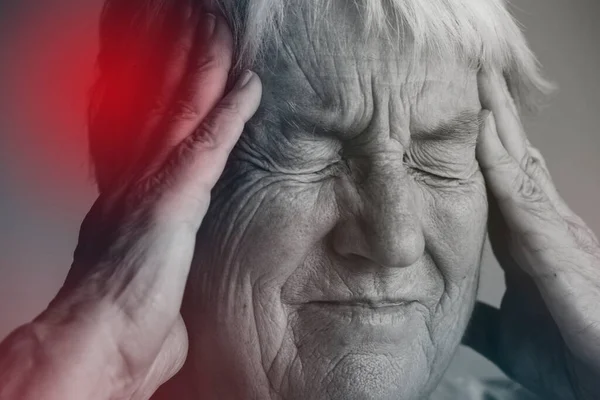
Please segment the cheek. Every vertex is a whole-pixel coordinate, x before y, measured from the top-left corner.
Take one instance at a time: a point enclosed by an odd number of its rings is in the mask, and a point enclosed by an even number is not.
[[[479,172],[459,186],[450,189],[430,190],[425,190],[424,199],[425,214],[424,231],[427,251],[430,253],[446,280],[450,282],[462,281],[467,277],[476,275],[485,238],[487,215],[487,201],[484,181],[482,176]]]
[[[262,307],[272,308],[274,304],[280,305],[281,289],[290,276],[295,272],[314,247],[331,228],[334,222],[331,208],[336,205],[331,200],[324,198],[322,184],[316,183],[301,183],[282,176],[261,176],[255,175],[239,179],[234,183],[225,183],[216,188],[210,209],[202,225],[197,246],[197,264],[202,264],[202,268],[195,268],[192,272],[194,279],[193,285],[202,287],[201,296],[209,296],[214,299],[251,296],[253,301],[263,303]]]
[[[257,285],[264,281],[274,286],[280,286],[301,263],[317,242],[330,230],[333,223],[333,214],[331,209],[335,203],[322,197],[321,185],[301,183],[273,178],[266,178],[250,185],[253,189],[243,189],[238,193],[223,195],[223,199],[217,199],[215,208],[211,215],[221,215],[215,223],[209,224],[215,246],[210,251],[214,253],[218,247],[221,251],[214,257],[225,260],[228,268],[235,268],[251,282]],[[218,207],[225,201],[235,207]]]
[[[487,201],[483,177],[478,173],[469,182],[450,190],[427,191],[424,197],[427,201],[424,223],[424,233],[426,237],[426,251],[443,280],[443,291],[434,312],[432,329],[439,348],[455,349],[458,344],[466,326],[476,297],[477,284],[482,250],[485,238],[487,213]]]
[[[199,353],[216,351],[223,360],[230,360],[229,364],[238,366],[237,376],[247,385],[255,385],[262,379],[267,379],[265,373],[277,360],[277,356],[290,346],[288,313],[281,304],[281,291],[286,281],[302,264],[307,254],[331,227],[333,203],[322,194],[328,192],[319,184],[300,183],[271,176],[239,179],[233,184],[220,183],[214,192],[213,201],[199,233],[195,262],[190,275],[186,308],[190,311],[189,319],[194,322],[196,334],[195,342],[199,350],[195,360],[199,364],[216,362]],[[262,393],[255,398],[269,398],[268,394]]]

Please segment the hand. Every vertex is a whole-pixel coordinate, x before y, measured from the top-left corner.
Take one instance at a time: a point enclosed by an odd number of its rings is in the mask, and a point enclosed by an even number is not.
[[[477,304],[464,342],[499,366],[506,374],[544,399],[600,399],[600,248],[597,238],[581,219],[567,206],[554,187],[544,160],[539,151],[532,147],[525,135],[516,110],[503,79],[496,74],[481,72],[479,77],[480,99],[487,115],[477,146],[477,158],[486,180],[490,205],[489,222],[489,236],[493,251],[504,271],[507,288],[499,310],[484,304]]]
[[[73,265],[64,286],[45,312],[33,322],[16,331],[2,345],[0,352],[0,399],[146,399],[181,367],[187,354],[187,333],[179,312],[196,241],[196,234],[210,202],[210,192],[223,171],[228,156],[238,139],[246,122],[257,110],[261,95],[260,79],[248,71],[222,100],[232,59],[233,39],[224,20],[193,12],[187,16],[165,71],[155,108],[146,116],[143,129],[135,134],[140,138],[136,153],[120,176],[100,196],[83,222]]]

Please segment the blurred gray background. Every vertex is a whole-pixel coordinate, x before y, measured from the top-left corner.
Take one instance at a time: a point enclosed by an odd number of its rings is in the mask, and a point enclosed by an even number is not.
[[[86,154],[85,121],[86,86],[93,77],[93,61],[96,50],[96,28],[102,0],[0,0],[0,338],[44,309],[60,286],[66,274],[77,239],[79,224],[96,197]],[[595,0],[515,0],[511,9],[521,23],[532,48],[542,62],[546,76],[559,85],[559,90],[540,113],[524,120],[531,142],[544,154],[556,184],[565,199],[596,233],[600,234],[600,79],[600,23],[600,3]],[[499,305],[504,288],[502,273],[487,246],[484,258],[480,298],[493,305]],[[481,377],[496,377],[501,373],[491,364],[470,350],[461,347],[449,372],[454,375],[474,374]]]

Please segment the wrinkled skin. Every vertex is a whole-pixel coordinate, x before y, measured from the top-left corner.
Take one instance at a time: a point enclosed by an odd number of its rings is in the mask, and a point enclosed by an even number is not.
[[[181,10],[182,30],[158,87],[156,109],[150,109],[133,132],[139,141],[124,170],[107,185],[84,220],[72,268],[62,289],[44,312],[0,343],[0,399],[121,399],[146,400],[187,361],[187,366],[155,395],[159,399],[423,399],[434,388],[459,343],[474,302],[488,203],[490,207],[489,233],[493,248],[506,274],[507,290],[500,310],[479,304],[463,342],[491,359],[517,381],[544,398],[599,399],[600,393],[599,242],[594,234],[557,193],[541,155],[527,140],[509,93],[498,71],[474,71],[457,62],[412,64],[377,40],[360,46],[341,9],[317,37],[302,37],[302,19],[289,23],[294,30],[285,33],[281,55],[256,74],[241,74],[226,92],[233,47],[231,34],[222,19]],[[339,49],[333,33],[349,39],[351,51]]]
[[[474,302],[487,213],[485,186],[475,158],[480,106],[477,88],[477,72],[462,65],[444,65],[444,71],[427,62],[411,73],[405,55],[391,49],[376,39],[345,52],[335,46],[335,34],[357,41],[355,30],[340,24],[306,37],[303,20],[288,22],[295,28],[284,36],[278,59],[258,72],[264,87],[261,108],[249,123],[214,193],[212,204],[200,230],[195,263],[190,275],[184,313],[190,335],[190,364],[199,394],[218,393],[219,398],[233,398],[236,389],[240,398],[329,399],[419,399],[434,388],[458,346]],[[382,308],[383,302],[411,302],[401,306]],[[332,302],[354,302],[345,308]]]

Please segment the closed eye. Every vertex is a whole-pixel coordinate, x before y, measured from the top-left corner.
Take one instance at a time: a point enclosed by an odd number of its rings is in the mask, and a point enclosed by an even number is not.
[[[405,154],[404,157],[404,164],[408,173],[415,181],[431,186],[442,186],[446,187],[451,186],[458,186],[463,180],[463,178],[451,176],[442,172],[436,171],[416,165],[411,159],[409,155]]]

